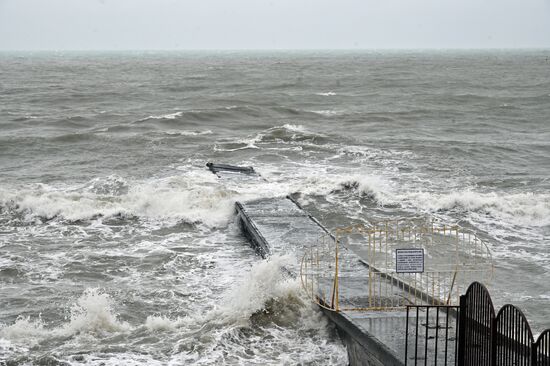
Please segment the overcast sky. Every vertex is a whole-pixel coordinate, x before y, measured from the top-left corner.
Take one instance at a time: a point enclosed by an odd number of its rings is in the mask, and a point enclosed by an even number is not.
[[[0,50],[110,50],[233,49],[359,49],[384,48],[550,48],[550,0],[193,0],[0,0]]]

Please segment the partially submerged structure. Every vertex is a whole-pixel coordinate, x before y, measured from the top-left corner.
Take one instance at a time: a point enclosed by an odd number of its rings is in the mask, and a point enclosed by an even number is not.
[[[429,365],[550,365],[550,330],[543,331],[536,342],[528,324],[520,310],[510,305],[505,306],[496,316],[488,291],[478,281],[490,282],[493,275],[493,262],[489,249],[478,237],[457,227],[416,222],[387,222],[367,227],[359,225],[329,231],[290,197],[276,197],[236,203],[236,208],[243,231],[259,254],[265,259],[274,254],[293,254],[302,260],[296,268],[287,268],[294,276],[300,276],[304,290],[336,326],[347,349],[350,365],[374,365],[378,366],[418,364]],[[234,174],[257,175],[253,168],[208,163],[209,170],[221,177],[238,177]]]

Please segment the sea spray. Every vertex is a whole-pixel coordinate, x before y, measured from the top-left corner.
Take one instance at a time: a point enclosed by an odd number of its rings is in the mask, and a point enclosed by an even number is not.
[[[289,315],[296,319],[298,314],[306,320],[311,316],[317,320],[308,325],[315,324],[316,330],[319,325],[319,312],[315,309],[302,291],[299,279],[289,274],[287,268],[296,266],[296,259],[288,255],[281,256],[275,255],[253,265],[246,275],[223,295],[219,303],[211,310],[204,314],[197,314],[182,318],[170,318],[165,315],[149,315],[144,324],[149,331],[166,330],[174,330],[178,327],[194,325],[199,328],[204,324],[217,324],[221,326],[229,324],[246,326],[253,317],[258,314],[268,314],[276,307],[278,312],[282,309],[287,309]],[[326,326],[326,323],[321,322],[321,328]]]
[[[268,300],[277,299],[290,302],[297,301],[301,301],[298,295],[300,290],[299,284],[299,280],[291,276],[284,268],[288,266],[296,266],[296,259],[288,255],[282,256],[275,255],[252,266],[250,271],[240,284],[239,284],[228,293],[224,302],[219,309],[219,315],[224,318],[229,319],[247,319],[256,312],[265,310]]]
[[[96,288],[87,289],[70,309],[70,321],[57,327],[50,328],[46,327],[39,314],[34,320],[30,316],[17,318],[14,324],[0,328],[0,336],[9,340],[26,341],[30,339],[41,339],[51,337],[67,337],[82,333],[92,334],[98,336],[109,333],[130,331],[132,329],[128,323],[118,320],[114,308],[114,303],[110,296]]]
[[[71,335],[81,333],[85,333],[100,334],[104,332],[118,332],[131,330],[130,324],[118,320],[114,308],[114,302],[108,294],[101,292],[98,288],[93,289],[87,289],[84,293],[71,308],[70,322],[61,328],[61,333],[65,335]]]

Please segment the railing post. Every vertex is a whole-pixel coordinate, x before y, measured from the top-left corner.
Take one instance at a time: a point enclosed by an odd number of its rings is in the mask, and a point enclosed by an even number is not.
[[[406,311],[406,323],[405,342],[405,366],[407,366],[408,362],[408,348],[409,328],[409,312],[410,308],[407,304]]]
[[[491,366],[496,366],[497,362],[497,353],[498,339],[497,324],[497,320],[496,316],[491,319],[491,343],[490,347],[491,353]]]
[[[338,245],[339,243],[338,236],[335,241],[335,272],[333,286],[333,292],[332,307],[336,310],[334,311],[339,312],[339,277],[338,279],[339,273],[339,260]]]
[[[466,313],[467,309],[466,300],[466,296],[461,294],[460,299],[460,305],[458,313],[459,319],[458,323],[459,325],[458,350],[457,361],[458,359],[458,366],[465,366],[465,346],[466,324]]]
[[[538,341],[537,343],[536,341],[531,343],[531,366],[537,366],[538,362],[537,357],[537,347]]]

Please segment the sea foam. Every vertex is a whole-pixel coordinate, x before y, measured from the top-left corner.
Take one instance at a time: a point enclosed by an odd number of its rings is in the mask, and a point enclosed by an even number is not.
[[[417,207],[432,212],[455,210],[460,210],[466,212],[481,212],[499,219],[504,220],[508,223],[531,226],[543,226],[550,225],[550,195],[537,193],[514,193],[492,192],[478,192],[474,190],[467,189],[467,190],[456,191],[440,194],[424,192],[411,192],[401,197],[408,200]]]

